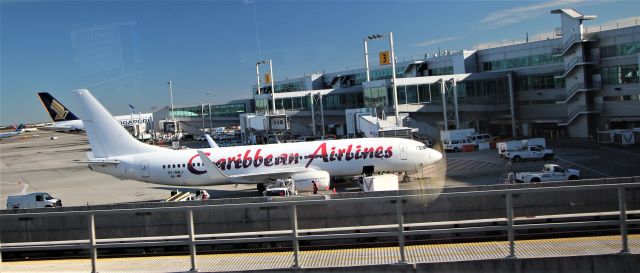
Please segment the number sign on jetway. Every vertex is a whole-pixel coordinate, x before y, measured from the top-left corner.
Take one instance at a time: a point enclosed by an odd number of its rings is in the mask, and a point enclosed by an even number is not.
[[[270,73],[266,73],[264,77],[265,77],[265,82],[266,84],[270,84],[271,82],[271,75]]]
[[[383,51],[379,53],[379,59],[380,65],[385,65],[390,64],[390,55],[389,51]]]

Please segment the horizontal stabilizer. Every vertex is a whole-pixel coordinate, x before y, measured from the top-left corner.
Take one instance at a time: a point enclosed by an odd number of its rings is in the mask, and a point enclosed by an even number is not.
[[[117,160],[109,159],[91,159],[93,160],[75,161],[73,162],[78,163],[93,164],[102,165],[113,165],[121,163]]]

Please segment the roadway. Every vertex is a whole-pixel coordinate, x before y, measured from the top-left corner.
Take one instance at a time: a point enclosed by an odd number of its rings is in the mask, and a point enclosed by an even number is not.
[[[620,253],[621,245],[620,236],[592,236],[554,239],[520,240],[516,242],[516,257],[523,259],[533,258],[599,255]],[[407,262],[412,264],[495,259],[502,259],[509,255],[508,242],[501,241],[466,243],[412,245],[406,247]],[[398,247],[363,247],[365,248],[345,249],[315,250],[301,251],[300,264],[301,268],[342,267],[365,265],[395,264],[400,260]],[[212,272],[290,268],[293,264],[293,255],[291,251],[284,250],[279,252],[204,254],[198,255],[196,260],[198,272]],[[101,272],[130,272],[134,271],[155,272],[185,272],[190,270],[190,257],[186,255],[176,255],[172,256],[157,256],[114,258],[98,257],[97,270]],[[2,262],[2,272],[87,272],[91,270],[90,259],[61,259],[54,260]],[[629,235],[629,248],[632,254],[640,254],[640,234]]]

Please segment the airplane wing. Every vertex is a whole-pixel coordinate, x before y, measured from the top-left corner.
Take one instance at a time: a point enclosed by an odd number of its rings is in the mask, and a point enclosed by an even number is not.
[[[260,183],[265,181],[269,179],[288,178],[293,174],[308,171],[308,169],[300,167],[295,167],[289,168],[285,171],[281,170],[258,172],[260,173],[254,172],[249,174],[235,175],[226,175],[220,171],[220,170],[202,151],[198,150],[198,153],[208,173],[212,179],[217,180],[223,179],[225,178],[229,181],[233,183],[240,183],[244,184],[255,183]]]

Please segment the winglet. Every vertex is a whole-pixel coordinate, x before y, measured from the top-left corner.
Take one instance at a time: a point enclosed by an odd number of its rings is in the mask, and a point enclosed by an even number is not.
[[[200,158],[210,177],[211,178],[215,181],[229,181],[232,179],[220,171],[218,167],[213,163],[209,157],[207,157],[205,153],[198,149],[197,153],[198,153]]]
[[[213,140],[209,134],[204,134],[205,137],[211,148],[219,148],[219,144],[218,146],[217,143]]]

